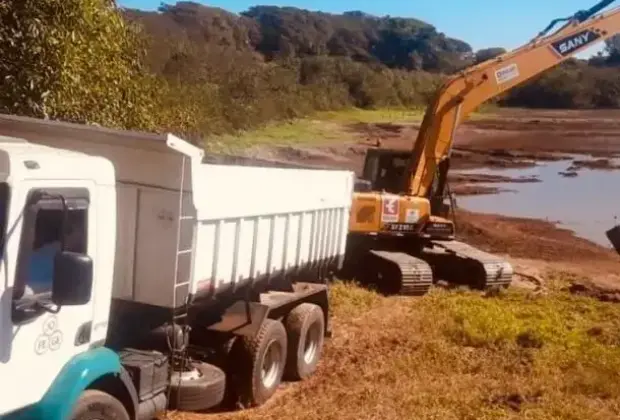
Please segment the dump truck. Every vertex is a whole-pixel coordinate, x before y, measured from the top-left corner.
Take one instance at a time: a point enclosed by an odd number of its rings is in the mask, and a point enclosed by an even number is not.
[[[356,277],[363,283],[375,285],[386,294],[424,295],[438,278],[454,283],[461,283],[476,289],[505,288],[511,284],[514,270],[511,264],[503,258],[458,240],[453,215],[454,206],[447,181],[456,131],[460,123],[482,104],[526,82],[536,76],[564,62],[585,49],[618,33],[620,29],[620,8],[603,11],[615,0],[604,0],[567,18],[557,19],[523,46],[458,72],[450,77],[438,90],[427,108],[412,150],[394,150],[378,147],[368,149],[361,177],[356,182],[349,226],[349,236],[342,277]],[[558,30],[550,32],[560,23]]]
[[[171,408],[183,411],[207,410],[230,400],[246,407],[264,404],[284,380],[303,380],[313,373],[322,354],[323,341],[330,333],[327,280],[342,265],[354,179],[353,172],[204,163],[204,150],[172,134],[158,135],[0,114],[0,231],[2,259],[0,265],[0,417],[4,419],[93,419],[126,420],[149,419]]]

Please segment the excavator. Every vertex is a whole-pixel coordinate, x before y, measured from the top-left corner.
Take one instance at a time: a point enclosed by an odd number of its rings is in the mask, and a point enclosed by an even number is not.
[[[563,62],[597,42],[603,41],[620,31],[620,7],[604,11],[614,0],[602,0],[588,10],[582,10],[566,18],[556,19],[528,43],[514,50],[470,67],[454,75],[439,88],[426,111],[416,139],[412,151],[368,148],[361,178],[356,180],[349,222],[348,240],[342,271],[344,275],[354,277],[361,283],[371,283],[386,294],[424,295],[439,278],[454,283],[460,283],[475,289],[506,288],[511,284],[514,271],[511,264],[498,256],[480,250],[456,239],[454,218],[450,219],[450,209],[455,205],[445,204],[446,198],[452,198],[447,180],[456,127],[473,111],[488,100],[498,96]],[[551,32],[560,23],[560,28]]]

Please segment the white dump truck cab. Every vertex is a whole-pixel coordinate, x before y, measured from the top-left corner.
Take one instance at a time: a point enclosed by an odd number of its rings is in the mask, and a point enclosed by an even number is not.
[[[170,408],[185,411],[206,410],[223,404],[225,392],[243,406],[261,405],[275,393],[282,380],[304,380],[316,370],[325,336],[329,336],[328,278],[343,264],[354,178],[353,172],[256,166],[207,164],[201,149],[172,135],[154,135],[0,115],[0,390],[0,418],[4,420],[150,419]]]
[[[74,394],[81,386],[77,384],[67,388],[66,381],[81,381],[83,386],[101,374],[100,368],[107,372],[120,372],[117,357],[109,357],[111,352],[100,346],[106,339],[113,277],[113,265],[105,262],[114,261],[116,229],[110,229],[116,224],[115,178],[113,165],[106,159],[29,143],[15,138],[0,137],[0,227],[2,234],[2,263],[0,267],[0,389],[4,390],[0,403],[0,413],[7,413],[60,395],[71,400],[80,396]],[[43,412],[54,412],[43,405],[39,405]]]

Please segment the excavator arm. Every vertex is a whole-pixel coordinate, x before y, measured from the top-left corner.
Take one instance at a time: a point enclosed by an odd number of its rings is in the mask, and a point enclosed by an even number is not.
[[[420,197],[441,197],[449,168],[450,156],[456,128],[472,111],[485,102],[529,80],[535,76],[563,62],[594,43],[602,41],[620,32],[620,8],[615,8],[605,13],[597,14],[616,0],[603,0],[588,10],[581,11],[569,18],[555,20],[533,40],[521,47],[497,57],[471,67],[448,80],[439,90],[426,112],[413,148],[411,164],[406,179],[408,194]],[[566,20],[567,23],[550,35],[546,35],[556,24]]]

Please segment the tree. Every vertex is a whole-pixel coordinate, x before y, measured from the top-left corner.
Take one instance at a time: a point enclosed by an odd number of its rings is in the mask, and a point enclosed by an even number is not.
[[[0,79],[2,83],[0,94],[0,111],[10,113],[88,123],[98,123],[105,126],[148,129],[154,127],[151,98],[157,86],[141,65],[140,35],[126,21],[118,10],[113,0],[5,0],[0,3]]]
[[[493,47],[479,50],[475,53],[475,64],[480,63],[489,60],[507,52],[504,48]]]
[[[607,65],[616,66],[620,64],[620,35],[615,35],[605,40],[605,46],[604,51],[607,56],[605,61]]]

